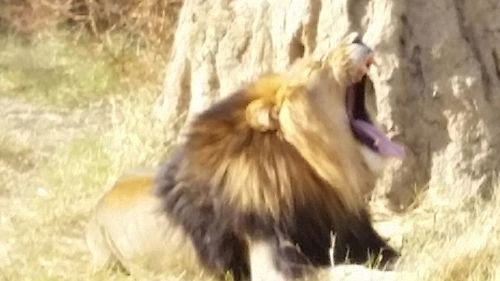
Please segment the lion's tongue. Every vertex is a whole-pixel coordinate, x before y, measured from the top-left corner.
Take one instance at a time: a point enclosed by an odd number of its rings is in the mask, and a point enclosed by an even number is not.
[[[403,147],[397,143],[393,142],[381,131],[369,123],[365,121],[361,120],[352,120],[352,124],[354,128],[359,134],[368,136],[373,140],[377,149],[379,153],[385,156],[391,156],[401,158],[405,157],[405,152]]]

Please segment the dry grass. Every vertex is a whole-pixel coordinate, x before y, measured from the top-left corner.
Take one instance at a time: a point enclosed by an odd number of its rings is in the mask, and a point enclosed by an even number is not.
[[[0,48],[0,65],[5,66],[5,75],[0,76],[3,80],[0,84],[0,111],[2,132],[0,136],[0,271],[0,279],[11,280],[89,280],[86,250],[82,234],[83,227],[90,210],[100,194],[122,170],[138,166],[151,166],[156,164],[167,150],[168,131],[150,116],[151,106],[160,91],[160,81],[163,65],[155,66],[151,61],[162,61],[147,54],[131,55],[122,61],[124,65],[134,65],[134,72],[118,71],[115,63],[106,59],[103,51],[93,47],[82,47],[82,42],[69,41],[67,32],[53,32],[28,43],[21,42],[19,38],[1,37],[7,49]],[[51,75],[46,75],[42,69],[58,65]],[[149,69],[143,72],[144,68],[139,66],[148,64]],[[45,60],[43,64],[30,58]],[[108,79],[109,75],[114,75],[114,79]]]
[[[424,197],[420,205],[413,211],[405,215],[403,219],[409,230],[406,234],[403,252],[403,257],[400,267],[403,271],[411,273],[403,275],[402,280],[443,281],[461,280],[474,281],[500,280],[500,193],[497,188],[496,194],[492,201],[486,202],[479,199],[471,199],[458,201],[454,200],[447,200],[451,191],[442,192],[438,189],[430,190]]]
[[[134,280],[138,279],[113,271],[94,274],[90,272],[89,259],[83,237],[83,228],[96,201],[123,170],[140,166],[155,166],[167,152],[168,130],[151,117],[152,104],[159,91],[163,63],[158,64],[155,56],[149,53],[130,52],[127,47],[118,62],[108,56],[108,52],[85,38],[76,40],[65,31],[47,33],[27,43],[19,38],[4,33],[0,38],[0,66],[2,70],[0,81],[0,178],[0,280]],[[447,197],[436,190],[423,195],[419,207],[393,220],[400,221],[404,229],[403,258],[399,268],[406,272],[400,280],[458,280],[478,281],[500,280],[500,202],[498,198],[491,202],[465,201],[442,201]],[[166,273],[162,280],[193,280],[192,276],[173,275]],[[116,34],[118,44],[120,36]]]

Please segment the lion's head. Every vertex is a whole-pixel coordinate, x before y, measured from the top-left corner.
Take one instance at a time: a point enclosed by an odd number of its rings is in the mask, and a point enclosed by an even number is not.
[[[349,35],[320,60],[303,59],[297,62],[285,74],[267,76],[253,84],[250,88],[254,98],[247,107],[247,119],[252,126],[261,131],[274,131],[295,147],[321,177],[338,190],[342,200],[352,210],[358,209],[364,194],[372,190],[376,176],[387,157],[401,157],[405,154],[403,148],[388,139],[382,131],[375,126],[365,107],[365,86],[368,70],[373,62],[373,51],[362,42],[356,34]]]

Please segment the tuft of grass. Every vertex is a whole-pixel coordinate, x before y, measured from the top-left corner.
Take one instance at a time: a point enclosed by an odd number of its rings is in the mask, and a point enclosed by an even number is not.
[[[32,158],[33,150],[32,146],[24,141],[20,139],[15,139],[11,136],[7,135],[0,135],[0,161],[2,161],[2,164],[12,169],[20,172],[28,170],[34,166],[34,163]]]

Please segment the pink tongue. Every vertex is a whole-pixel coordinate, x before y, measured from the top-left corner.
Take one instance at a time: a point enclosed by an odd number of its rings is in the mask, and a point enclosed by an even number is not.
[[[383,132],[369,123],[362,120],[353,120],[352,124],[356,130],[362,131],[363,133],[367,135],[375,141],[375,145],[378,149],[379,153],[385,156],[391,156],[401,158],[405,157],[405,152],[403,147],[387,138]]]

